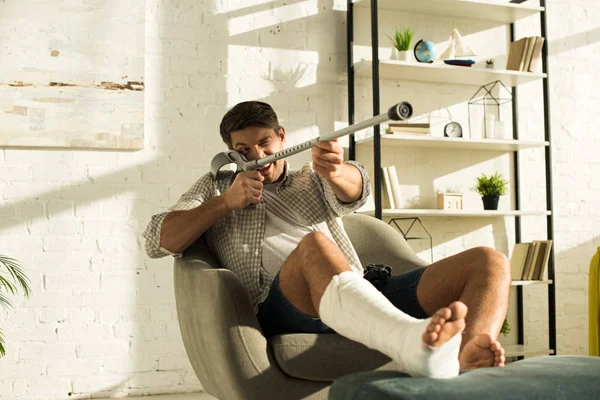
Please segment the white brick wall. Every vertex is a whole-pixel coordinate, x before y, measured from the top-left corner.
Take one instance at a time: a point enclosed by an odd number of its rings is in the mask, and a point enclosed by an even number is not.
[[[146,77],[146,149],[139,152],[106,152],[12,149],[0,149],[0,252],[21,260],[35,288],[30,300],[15,298],[15,311],[1,320],[7,336],[8,355],[0,361],[0,397],[14,399],[64,399],[201,390],[183,349],[176,319],[170,259],[150,260],[143,255],[141,233],[151,215],[167,207],[208,168],[213,155],[224,149],[218,137],[218,124],[225,110],[239,101],[259,98],[273,104],[289,132],[290,145],[346,124],[346,98],[345,71],[345,1],[327,2],[315,0],[293,4],[237,1],[147,0]],[[594,67],[600,58],[598,27],[600,6],[593,0],[551,1],[549,16],[552,84],[551,90],[555,181],[558,345],[560,354],[584,354],[587,350],[587,264],[599,240],[598,186],[593,179],[599,172],[594,114],[599,100],[598,73]],[[436,259],[478,244],[489,244],[505,250],[513,237],[511,221],[432,222],[428,221],[436,243]],[[473,88],[400,82],[383,87],[383,105],[400,97],[422,108],[449,104],[457,116]],[[527,341],[545,340],[545,289],[526,290]],[[521,89],[521,133],[541,138],[539,87],[534,84]],[[531,152],[523,163],[524,201],[545,204],[539,193],[539,154]],[[367,116],[370,111],[369,81],[358,82],[357,99],[364,99],[357,115]],[[420,33],[445,40],[453,21],[434,21],[436,29]],[[546,232],[539,224],[523,221],[529,238]],[[454,177],[466,188],[471,187],[472,170],[467,169]],[[519,32],[535,34],[536,20],[520,23]],[[406,171],[433,156],[422,152],[408,163]],[[426,260],[429,254],[417,243],[413,243]],[[503,161],[492,161],[487,167],[504,167]],[[455,159],[450,168],[467,167]],[[383,18],[383,27],[396,22]],[[296,165],[307,158],[296,157]]]

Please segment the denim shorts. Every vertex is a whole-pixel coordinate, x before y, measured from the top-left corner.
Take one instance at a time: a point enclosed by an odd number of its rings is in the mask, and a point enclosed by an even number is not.
[[[296,309],[284,296],[279,285],[279,274],[277,274],[272,284],[268,295],[264,302],[260,305],[257,315],[259,323],[266,338],[277,334],[294,333],[335,333],[332,329],[322,322],[320,318],[309,316]],[[421,319],[430,317],[423,309],[418,301],[416,292],[418,283],[426,267],[422,267],[402,274],[390,277],[379,290],[400,310],[413,317]]]

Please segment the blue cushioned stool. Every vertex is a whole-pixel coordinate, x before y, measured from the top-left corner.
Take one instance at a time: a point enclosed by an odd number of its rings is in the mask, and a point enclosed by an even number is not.
[[[401,400],[408,399],[447,400],[482,399],[487,400],[510,399],[557,399],[580,400],[600,399],[600,357],[578,356],[546,356],[526,359],[511,363],[503,368],[487,368],[465,371],[455,378],[443,380],[424,378],[413,378],[403,373],[394,371],[378,371],[350,374],[333,382],[329,395],[328,400]]]

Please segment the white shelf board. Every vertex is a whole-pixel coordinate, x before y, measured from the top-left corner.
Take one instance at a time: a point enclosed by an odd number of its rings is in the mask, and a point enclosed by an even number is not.
[[[512,23],[543,11],[543,7],[538,6],[527,3],[523,4],[514,4],[508,3],[508,0],[420,0],[416,1],[408,0],[378,0],[378,8],[382,9],[451,17],[458,17],[462,19],[471,19],[493,21],[503,23]],[[358,7],[370,8],[371,4],[371,0],[353,0],[354,4]]]
[[[466,67],[447,65],[442,62],[427,63],[393,60],[379,60],[379,75],[381,79],[403,80],[439,83],[472,85],[481,86],[499,80],[508,86],[512,87],[545,78],[546,74],[541,73],[501,70],[473,67]],[[372,62],[368,60],[362,60],[354,64],[354,69],[356,77],[372,77]]]
[[[396,209],[392,210],[388,209],[382,209],[382,217],[495,217],[518,216],[541,216],[550,215],[550,211],[534,211],[512,210],[466,210],[454,211],[431,209]],[[359,210],[358,213],[374,216],[374,210]]]
[[[544,141],[530,141],[507,139],[480,139],[458,138],[437,137],[406,134],[383,134],[379,135],[383,144],[384,141],[386,147],[394,145],[401,147],[445,148],[452,149],[457,149],[455,148],[474,150],[507,151],[514,151],[548,146],[550,142]],[[373,137],[369,137],[356,142],[356,146],[365,145],[372,146]]]
[[[550,355],[554,354],[554,350],[546,348],[532,346],[518,345],[505,345],[504,348],[506,357],[529,356],[533,356]]]
[[[511,282],[511,286],[524,286],[541,284],[545,285],[553,283],[552,282],[552,280],[516,280]]]

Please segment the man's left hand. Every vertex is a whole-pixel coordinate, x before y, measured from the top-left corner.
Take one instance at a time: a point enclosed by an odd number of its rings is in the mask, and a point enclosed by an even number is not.
[[[312,149],[312,154],[313,168],[319,176],[327,180],[341,176],[342,174],[344,163],[344,151],[342,146],[338,143],[338,139],[334,139],[330,141],[319,141]]]

